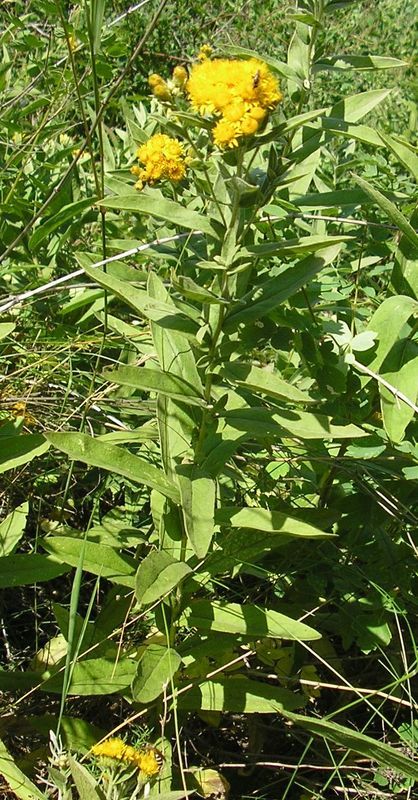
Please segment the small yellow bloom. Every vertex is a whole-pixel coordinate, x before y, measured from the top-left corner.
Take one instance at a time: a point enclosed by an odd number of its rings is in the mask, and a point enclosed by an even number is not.
[[[226,119],[221,119],[215,126],[213,130],[213,138],[216,145],[222,149],[229,147],[236,147],[238,144],[238,138],[240,134],[240,128],[238,124],[231,122]]]
[[[75,51],[79,44],[74,34],[70,34],[68,38],[68,45],[72,53]]]
[[[124,760],[124,754],[127,748],[122,739],[113,737],[95,745],[91,748],[91,752],[95,757],[110,758],[120,760]]]
[[[259,125],[257,120],[252,117],[248,113],[241,121],[240,128],[241,134],[246,135],[251,135],[255,133],[258,129]]]
[[[181,181],[185,175],[186,169],[184,158],[184,149],[183,145],[180,141],[165,134],[156,134],[137,150],[137,156],[139,160],[145,166],[141,168],[135,167],[131,170],[140,178],[135,188],[142,188],[143,183],[148,183],[152,185],[155,181],[167,179],[176,182]]]
[[[173,81],[176,86],[182,88],[186,84],[188,77],[187,69],[183,66],[176,66],[173,71],[172,76]]]
[[[209,44],[204,44],[200,49],[198,55],[198,60],[200,61],[204,61],[210,57],[212,53],[212,48]]]
[[[152,89],[159,84],[163,84],[165,83],[164,79],[160,75],[156,73],[152,73],[148,78],[148,83],[151,88]]]
[[[161,101],[169,101],[172,97],[171,92],[166,82],[161,82],[152,87],[152,92],[155,97]]]
[[[136,751],[135,763],[139,769],[146,777],[150,778],[154,776],[159,773],[160,769],[160,765],[158,762],[153,750],[152,749],[141,751]]]

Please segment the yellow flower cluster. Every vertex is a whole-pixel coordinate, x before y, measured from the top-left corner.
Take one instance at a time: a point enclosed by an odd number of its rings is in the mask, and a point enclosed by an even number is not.
[[[193,107],[202,115],[214,115],[220,118],[213,130],[214,141],[219,148],[236,147],[240,137],[254,134],[260,127],[269,109],[273,108],[282,98],[277,80],[263,61],[253,58],[246,61],[235,59],[213,59],[206,58],[193,66],[186,88]]]
[[[143,773],[146,778],[153,778],[160,770],[160,764],[156,756],[156,750],[151,747],[147,749],[139,750],[131,746],[124,743],[122,739],[114,737],[95,745],[91,749],[91,754],[97,757],[112,759],[135,767]]]
[[[133,166],[130,171],[139,178],[135,188],[141,189],[144,183],[152,184],[156,181],[166,179],[176,182],[181,181],[185,174],[186,168],[184,158],[184,148],[180,141],[165,134],[155,134],[143,145],[137,149],[137,157],[145,167]]]

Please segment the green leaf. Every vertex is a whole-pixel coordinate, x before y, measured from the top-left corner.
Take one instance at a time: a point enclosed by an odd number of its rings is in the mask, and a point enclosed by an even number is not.
[[[394,154],[402,165],[406,167],[411,173],[416,182],[418,182],[418,156],[412,148],[406,143],[386,134],[379,132],[379,136],[384,143]]]
[[[217,510],[215,516],[216,523],[225,526],[237,528],[247,528],[267,532],[273,534],[277,533],[287,536],[293,536],[307,538],[323,538],[332,537],[334,534],[327,533],[303,521],[278,511],[270,511],[269,509],[250,507],[246,508],[224,507]]]
[[[335,743],[347,749],[361,754],[385,767],[410,778],[418,779],[418,764],[394,748],[366,735],[339,724],[332,720],[317,719],[283,711],[282,713],[298,726]]]
[[[27,434],[8,436],[2,436],[0,427],[0,473],[13,469],[29,462],[34,458],[46,452],[50,445],[42,434]]]
[[[311,235],[298,239],[264,242],[260,244],[248,246],[240,251],[244,258],[253,254],[258,258],[265,258],[276,253],[281,253],[285,254],[289,253],[297,255],[307,252],[316,252],[322,249],[326,249],[334,245],[353,240],[351,235],[332,236]]]
[[[402,440],[407,426],[412,420],[415,414],[414,409],[412,408],[379,383],[379,389],[381,400],[381,407],[384,427],[391,441],[398,443]],[[417,400],[418,390],[418,356],[400,365],[396,371],[383,373],[382,377],[397,390],[405,395],[415,404]]]
[[[138,569],[135,580],[135,595],[140,606],[151,604],[158,600],[170,592],[186,577],[191,573],[191,569],[186,563],[178,561],[166,552],[162,551],[154,551],[144,558]]]
[[[418,299],[418,248],[412,244],[406,236],[402,235],[397,249],[395,255],[395,262],[392,274],[392,283],[395,290],[398,294],[405,294]],[[414,229],[418,229],[418,207],[416,207],[412,214],[410,221],[411,225]]]
[[[10,788],[20,800],[46,800],[46,795],[40,791],[18,767],[2,741],[0,739],[0,772]]]
[[[284,78],[292,80],[300,86],[303,86],[297,74],[288,64],[270,56],[263,54],[263,61]],[[234,45],[228,45],[222,44],[222,51],[228,55],[246,58],[260,58],[258,53],[248,48]]]
[[[375,89],[347,97],[337,102],[330,110],[329,117],[335,118],[339,117],[350,123],[357,122],[369,113],[381,103],[388,98],[393,89]]]
[[[304,439],[334,439],[361,437],[367,434],[354,424],[340,425],[332,423],[331,418],[321,414],[316,414],[295,410],[272,412],[264,408],[247,408],[230,410],[224,414],[224,419],[227,424],[238,431],[247,433],[251,438],[275,436],[283,438],[284,433],[293,438],[298,437]]]
[[[367,192],[372,199],[382,210],[387,216],[404,234],[413,246],[418,248],[418,235],[404,216],[392,202],[383,194],[366,181],[358,176],[353,174],[355,180],[363,190]]]
[[[328,70],[335,70],[339,71],[344,70],[368,71],[383,70],[409,66],[408,62],[391,57],[368,55],[350,55],[337,55],[325,58],[322,57],[313,64],[313,72]]]
[[[85,541],[84,546],[84,557],[82,566],[83,570],[107,579],[114,583],[133,588],[135,580],[136,562],[132,557],[120,554],[113,548],[100,543]],[[79,564],[81,543],[79,538],[64,536],[52,536],[42,540],[42,546],[57,560],[76,568]]]
[[[7,556],[11,554],[17,545],[23,535],[26,525],[26,520],[29,509],[29,505],[27,501],[18,507],[5,518],[0,524],[0,556]]]
[[[0,323],[0,340],[1,340],[8,336],[12,333],[16,326],[14,323]]]
[[[100,205],[105,207],[144,214],[161,219],[173,225],[190,230],[199,231],[213,237],[217,236],[207,216],[204,216],[193,210],[187,208],[172,200],[153,194],[152,189],[147,192],[142,191],[135,194],[129,194],[122,196],[116,196],[106,197],[100,200]]]
[[[115,370],[104,370],[103,375],[104,379],[108,380],[120,385],[126,385],[146,391],[159,393],[182,401],[194,405],[205,406],[203,398],[196,396],[196,389],[179,376],[157,369],[152,369],[144,367],[122,366]]]
[[[311,628],[276,611],[258,607],[254,605],[230,603],[219,601],[198,600],[192,602],[189,607],[182,614],[186,625],[205,631],[209,630],[244,635],[249,638],[269,637],[300,641],[321,639],[321,635]]]
[[[85,766],[79,763],[69,754],[68,758],[71,774],[73,779],[79,796],[79,800],[106,800],[106,796],[91,773],[87,769]]]
[[[233,307],[224,324],[224,331],[228,332],[237,328],[239,324],[247,324],[253,320],[263,317],[309,282],[321,269],[336,259],[341,249],[341,243],[323,250],[320,254],[310,255],[295,265],[285,270],[279,275],[252,289],[247,295],[243,297],[240,305]]]
[[[275,398],[288,401],[292,403],[310,403],[314,402],[311,397],[294,386],[285,381],[269,369],[265,369],[237,361],[233,361],[228,364],[223,365],[220,372],[223,377],[228,379],[249,390]]]
[[[200,559],[205,557],[209,549],[214,532],[214,513],[216,493],[215,482],[203,472],[195,464],[181,464],[177,469],[185,531],[195,554]]]
[[[366,329],[377,334],[378,340],[377,348],[374,358],[368,365],[372,371],[378,372],[384,361],[392,349],[398,339],[403,327],[410,317],[418,312],[418,301],[410,297],[403,295],[386,298],[380,305],[372,316]],[[370,380],[365,376],[364,381]]]
[[[155,488],[163,494],[176,502],[180,499],[177,487],[170,481],[162,471],[144,460],[117,446],[98,441],[87,435],[74,432],[64,433],[46,433],[48,441],[71,458],[115,473],[123,476],[135,483],[143,484],[151,488]]]
[[[75,663],[71,675],[71,681],[67,694],[84,696],[95,695],[105,695],[117,693],[123,693],[129,688],[136,673],[137,663],[133,660],[124,657],[118,661],[112,658],[94,658]],[[63,670],[44,681],[41,687],[42,691],[61,694],[63,685]]]
[[[55,560],[49,557],[36,553],[26,554],[8,555],[0,558],[0,588],[31,585],[38,582],[43,582],[51,580],[69,571],[67,564],[60,564]]]
[[[144,703],[144,704],[152,702],[161,695],[165,687],[169,687],[181,663],[181,657],[171,648],[156,644],[149,644],[138,664],[137,673],[132,684],[132,693],[135,702]]]
[[[67,750],[84,753],[88,752],[95,743],[105,735],[105,731],[97,726],[91,724],[82,719],[68,716],[62,716],[60,724],[60,735]],[[25,719],[32,728],[48,738],[50,729],[55,730],[57,726],[58,717],[50,714],[32,716]]]
[[[176,702],[181,710],[194,711],[202,710],[209,711],[215,711],[270,714],[274,713],[278,708],[285,709],[290,711],[304,705],[306,701],[302,696],[282,688],[250,679],[244,676],[235,676],[226,678],[207,681],[194,686],[183,694],[178,695]]]
[[[59,212],[52,217],[48,219],[36,228],[29,241],[29,246],[31,250],[37,248],[42,242],[47,237],[63,224],[73,221],[79,222],[81,213],[86,209],[92,207],[94,201],[94,197],[88,197],[60,208]]]
[[[343,208],[347,206],[351,207],[361,205],[370,204],[372,201],[371,197],[364,191],[360,189],[349,189],[345,190],[337,190],[329,192],[308,193],[302,196],[293,198],[294,204],[301,208],[312,209],[316,209],[340,207]],[[407,195],[399,195],[398,199],[407,199]],[[386,193],[386,195],[394,196],[393,193]]]

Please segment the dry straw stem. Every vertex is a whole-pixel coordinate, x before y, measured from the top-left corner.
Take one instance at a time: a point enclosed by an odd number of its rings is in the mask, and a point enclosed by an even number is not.
[[[417,414],[418,412],[418,406],[414,403],[404,394],[378,374],[359,362],[353,357],[351,357],[349,363],[360,371],[375,379],[389,391],[398,399],[403,401],[407,405]]]

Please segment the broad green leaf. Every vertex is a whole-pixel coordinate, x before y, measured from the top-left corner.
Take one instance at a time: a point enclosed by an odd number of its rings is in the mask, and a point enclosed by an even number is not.
[[[398,750],[373,738],[330,720],[308,717],[291,713],[286,710],[282,713],[298,726],[335,743],[348,750],[356,752],[377,763],[400,774],[418,780],[418,764]]]
[[[416,182],[418,182],[418,156],[414,150],[405,143],[392,136],[379,132],[379,136],[383,142],[394,154],[402,165],[404,166],[410,171]]]
[[[134,287],[130,284],[100,269],[91,267],[85,259],[78,258],[86,273],[95,281],[131,306],[140,316],[158,323],[160,326],[176,333],[194,338],[199,326],[191,319],[181,312],[174,304],[167,305],[160,301],[156,302],[146,291]]]
[[[215,295],[211,292],[198,284],[189,277],[179,275],[172,278],[173,287],[180,292],[185,297],[198,302],[220,305],[227,304],[227,301]]]
[[[365,432],[353,424],[339,425],[331,422],[331,418],[321,414],[317,414],[295,410],[272,412],[264,408],[245,408],[228,411],[224,415],[224,420],[231,428],[235,428],[239,432],[244,432],[254,438],[272,435],[283,437],[285,431],[288,436],[306,439],[330,439],[351,438],[365,436]]]
[[[177,502],[179,498],[178,490],[161,470],[150,464],[143,459],[117,446],[98,441],[88,435],[70,432],[63,433],[49,433],[45,436],[51,444],[68,455],[72,459],[76,460],[119,474],[136,483],[143,484],[151,488],[155,488],[163,494]]]
[[[38,553],[31,554],[16,554],[0,557],[0,588],[12,587],[32,584],[51,580],[69,571],[67,564],[59,564],[56,560]]]
[[[171,591],[186,577],[191,573],[191,569],[186,563],[176,560],[166,552],[162,551],[154,551],[144,558],[138,569],[135,580],[135,595],[140,606],[151,604],[163,597]]]
[[[0,323],[0,340],[4,339],[6,337],[12,333],[16,326],[15,323]]]
[[[74,751],[78,753],[87,753],[94,744],[105,735],[105,731],[97,726],[76,717],[65,717],[61,717],[60,733],[64,746],[67,750]],[[51,714],[42,714],[42,716],[26,717],[28,724],[36,731],[48,738],[50,730],[56,730],[58,718]]]
[[[384,361],[399,338],[402,329],[410,317],[418,312],[418,301],[408,296],[402,295],[387,298],[380,305],[372,316],[368,324],[367,329],[377,334],[378,340],[376,352],[374,358],[368,365],[372,371],[378,372]],[[370,379],[364,378],[365,382]]]
[[[404,234],[413,246],[418,248],[418,235],[405,217],[391,201],[382,193],[366,181],[356,175],[352,175],[361,188],[369,194],[371,198],[382,210],[387,216]]]
[[[69,754],[68,760],[72,777],[80,800],[106,800],[106,797],[103,791],[92,774],[85,766],[79,763]]]
[[[2,740],[0,740],[0,773],[10,788],[20,800],[46,800],[46,795],[37,788],[30,780],[19,768],[15,763],[14,759],[8,751]]]
[[[292,536],[308,538],[323,538],[332,537],[334,534],[326,533],[312,525],[281,512],[277,511],[270,511],[269,509],[252,507],[244,508],[224,507],[217,510],[215,516],[215,520],[217,524],[239,528],[248,528],[267,532],[272,534],[279,533],[288,536]]]
[[[42,434],[18,434],[11,436],[2,436],[0,428],[0,473],[13,469],[29,462],[34,458],[46,452],[50,445]]]
[[[0,556],[7,556],[11,554],[23,535],[25,529],[29,506],[27,501],[18,507],[5,518],[0,524]]]
[[[215,482],[200,470],[195,464],[181,464],[177,469],[185,531],[195,554],[199,559],[204,558],[208,551],[211,543],[214,531],[214,514],[216,491]]]
[[[155,197],[150,189],[148,192],[141,192],[119,196],[106,197],[100,200],[100,205],[105,207],[144,214],[160,219],[179,227],[201,232],[213,237],[217,236],[207,216],[187,208],[172,200],[155,195]]]
[[[372,198],[364,191],[360,189],[349,189],[345,190],[338,190],[327,192],[309,193],[302,196],[293,198],[292,202],[300,208],[315,209],[363,205],[372,203]],[[398,194],[395,199],[402,200],[408,200],[407,196]],[[385,196],[395,197],[393,193],[385,193]]]
[[[136,567],[136,562],[132,557],[120,554],[113,548],[100,543],[86,541],[84,545],[85,551],[82,568],[86,571],[107,579],[114,583],[126,586],[130,588],[134,588],[134,578]],[[74,538],[67,536],[53,536],[42,539],[42,545],[56,560],[77,568],[80,558],[80,549],[81,545],[80,538]]]
[[[132,684],[132,693],[135,702],[144,703],[144,704],[152,702],[161,695],[165,687],[169,688],[176,672],[181,664],[181,659],[175,650],[166,646],[155,644],[150,644],[146,649],[141,659],[138,664],[137,673]]]
[[[379,389],[381,401],[381,407],[384,427],[390,439],[394,442],[400,442],[404,435],[406,427],[414,417],[415,413],[413,409],[387,389],[383,385],[379,383]],[[393,372],[385,372],[381,376],[396,389],[410,399],[412,403],[416,404],[418,392],[418,356],[405,363]]]
[[[392,274],[392,283],[395,290],[398,294],[406,294],[413,297],[418,300],[418,248],[404,235],[402,235],[397,249],[395,255],[395,262]],[[411,217],[410,221],[411,225],[414,229],[418,229],[418,207],[416,207]]]
[[[94,658],[76,662],[71,674],[71,682],[67,694],[84,696],[95,695],[104,695],[118,693],[123,693],[129,688],[136,673],[137,662],[127,658],[122,658],[118,661],[112,658]],[[42,691],[61,694],[63,682],[63,670],[47,679],[42,685]]]
[[[223,365],[221,369],[221,375],[226,378],[249,390],[275,398],[288,401],[292,403],[309,403],[314,402],[310,396],[300,390],[295,386],[291,385],[269,369],[265,369],[237,361],[233,361],[228,364]]]
[[[11,670],[5,670],[0,667],[0,691],[5,692],[5,691],[20,692],[24,693],[34,687],[39,683],[39,673],[32,671],[21,672],[13,669]]]
[[[305,705],[305,698],[289,690],[280,688],[270,684],[250,679],[244,676],[234,676],[226,678],[207,681],[196,685],[177,697],[176,702],[181,710],[194,711],[199,710],[250,713],[272,714],[279,708],[291,711]]]
[[[239,324],[246,323],[264,316],[282,303],[289,297],[296,293],[300,288],[306,284],[324,267],[336,259],[341,249],[341,243],[323,250],[320,254],[311,255],[305,258],[294,266],[285,270],[279,275],[254,288],[242,299],[242,303],[236,308],[232,308],[224,323],[224,331],[236,330]]]
[[[391,89],[375,89],[347,97],[337,102],[330,110],[329,117],[334,118],[339,117],[343,119],[347,122],[353,123],[357,122],[370,112],[386,99],[387,99],[393,90]]]
[[[285,254],[289,253],[297,255],[307,252],[315,252],[319,250],[326,249],[334,245],[349,241],[352,241],[352,236],[347,235],[335,236],[329,236],[314,235],[303,237],[299,239],[264,242],[260,244],[248,246],[239,252],[245,257],[250,256],[255,256],[258,258],[264,258],[277,253]]]
[[[368,71],[383,70],[404,67],[408,66],[408,62],[391,57],[370,55],[337,55],[325,58],[322,57],[313,64],[313,72],[328,70],[335,70],[339,71],[344,70]]]
[[[196,389],[179,376],[157,369],[135,366],[122,366],[115,370],[104,370],[103,375],[105,379],[120,385],[126,385],[146,391],[159,393],[190,404],[204,406],[205,404],[203,398],[196,396]]]
[[[48,219],[36,228],[29,241],[29,247],[34,250],[41,244],[44,239],[63,224],[73,220],[79,222],[81,213],[88,208],[91,208],[94,201],[94,197],[88,197],[62,207],[59,212],[52,217]]]
[[[301,641],[320,639],[322,635],[303,623],[292,619],[274,610],[267,609],[248,604],[239,604],[220,601],[198,600],[191,602],[190,606],[182,613],[186,625],[205,631],[209,630],[235,634],[244,635],[249,638],[270,637]]]

